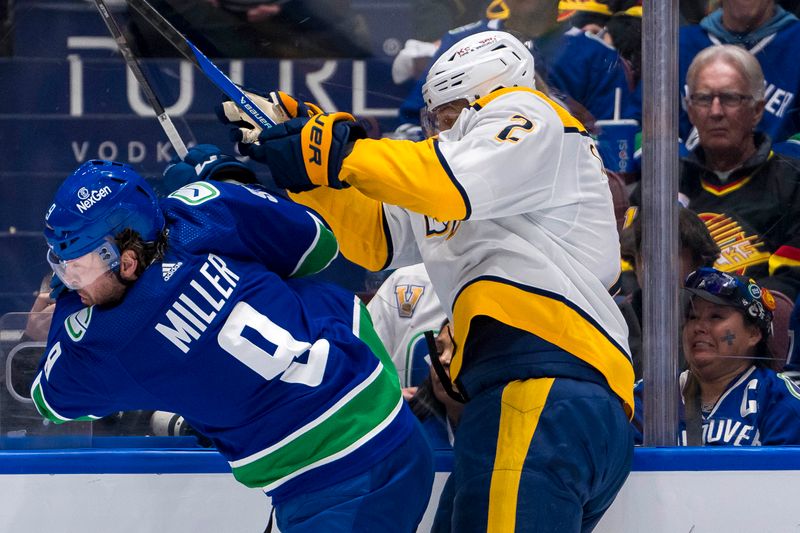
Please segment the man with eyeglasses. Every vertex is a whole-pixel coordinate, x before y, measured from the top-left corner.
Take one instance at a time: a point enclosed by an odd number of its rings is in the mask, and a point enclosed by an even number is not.
[[[715,45],[736,45],[749,52],[759,64],[766,82],[764,95],[763,114],[760,118],[759,129],[770,136],[775,143],[780,143],[800,131],[800,109],[797,104],[797,98],[800,87],[800,67],[793,52],[800,37],[800,22],[795,15],[785,10],[774,0],[725,0],[719,8],[701,20],[699,24],[688,25],[681,28],[679,59],[679,88],[685,97],[689,66],[699,51]],[[686,141],[689,149],[695,148],[697,142],[687,110],[680,113],[680,136]]]
[[[699,136],[699,145],[681,163],[680,192],[689,207],[703,219],[721,250],[721,254],[715,265],[718,269],[754,277],[764,286],[782,292],[794,300],[800,288],[800,160],[774,153],[770,136],[757,130],[765,108],[765,91],[763,74],[757,60],[743,48],[731,44],[706,48],[696,56],[687,73],[687,94],[685,102],[689,117]]]

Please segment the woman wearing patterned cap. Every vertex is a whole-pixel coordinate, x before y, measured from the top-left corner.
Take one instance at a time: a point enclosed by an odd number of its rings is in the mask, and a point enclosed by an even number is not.
[[[682,331],[682,341],[688,369],[680,375],[683,409],[680,424],[680,445],[701,446],[721,445],[748,446],[800,444],[800,388],[789,379],[771,368],[772,360],[767,344],[772,328],[774,299],[768,289],[759,286],[753,279],[729,274],[709,267],[697,269],[687,277],[684,287],[687,302]],[[642,404],[638,400],[636,423],[641,421]]]

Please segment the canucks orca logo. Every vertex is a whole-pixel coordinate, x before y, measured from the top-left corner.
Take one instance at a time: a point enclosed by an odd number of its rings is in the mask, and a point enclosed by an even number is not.
[[[213,185],[207,182],[195,182],[185,186],[170,194],[168,197],[177,199],[188,205],[198,205],[217,197],[220,195],[219,190]]]
[[[395,294],[398,312],[401,318],[408,318],[412,317],[417,304],[424,292],[424,287],[417,285],[395,285]]]
[[[793,380],[786,376],[782,372],[777,375],[785,382],[786,386],[789,391],[795,398],[800,399],[800,387]]]
[[[67,333],[74,342],[80,341],[84,336],[91,320],[93,305],[92,307],[84,308],[77,312],[70,315],[66,318],[64,323]]]

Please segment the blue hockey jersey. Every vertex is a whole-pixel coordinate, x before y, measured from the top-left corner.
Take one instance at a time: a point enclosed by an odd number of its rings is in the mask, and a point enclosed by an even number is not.
[[[116,306],[84,308],[74,292],[58,300],[46,354],[32,388],[32,397],[42,415],[55,422],[94,419],[118,411],[140,409],[179,412],[193,427],[212,439],[241,483],[264,490],[277,502],[298,493],[330,485],[369,468],[401,444],[409,436],[414,419],[402,401],[396,371],[373,329],[366,308],[351,294],[332,286],[296,277],[323,269],[339,251],[331,232],[306,209],[254,187],[223,183],[197,182],[175,192],[161,202],[167,223],[168,241],[164,259],[149,266]]]
[[[763,116],[757,129],[769,135],[776,143],[785,140],[800,131],[800,109],[796,100],[800,87],[800,66],[794,53],[800,40],[800,21],[795,20],[776,32],[753,43],[744,43],[759,62],[763,72],[766,84],[766,103]],[[690,25],[680,28],[679,64],[679,83],[681,98],[686,94],[686,74],[693,58],[700,51],[715,44],[724,44],[719,38],[711,34],[699,25]],[[680,136],[692,146],[690,136],[692,128],[686,111],[681,108],[679,130]]]
[[[559,50],[549,65],[548,77],[551,87],[567,97],[565,101],[570,107],[570,99],[581,105],[597,120],[604,120],[629,118],[626,114],[632,105],[636,86],[632,81],[632,76],[626,63],[615,49],[604,42],[597,36],[583,32],[572,30],[563,36]],[[574,115],[575,110],[570,108]]]
[[[726,445],[732,446],[800,445],[800,387],[785,376],[770,369],[753,365],[731,382],[710,411],[702,413],[702,443],[706,446]],[[634,423],[636,429],[635,444],[642,444],[643,402],[644,384],[640,381],[634,390],[636,405]],[[685,446],[687,442],[686,424],[681,406],[679,445]],[[687,373],[681,375],[681,385],[685,383]]]

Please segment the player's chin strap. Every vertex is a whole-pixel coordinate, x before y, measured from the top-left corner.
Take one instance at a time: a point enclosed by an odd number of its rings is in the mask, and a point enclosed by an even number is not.
[[[454,388],[449,375],[444,368],[439,358],[440,353],[437,348],[433,331],[429,330],[424,333],[429,352],[431,364],[446,393],[454,400],[460,403],[467,403],[468,398],[462,393]]]

